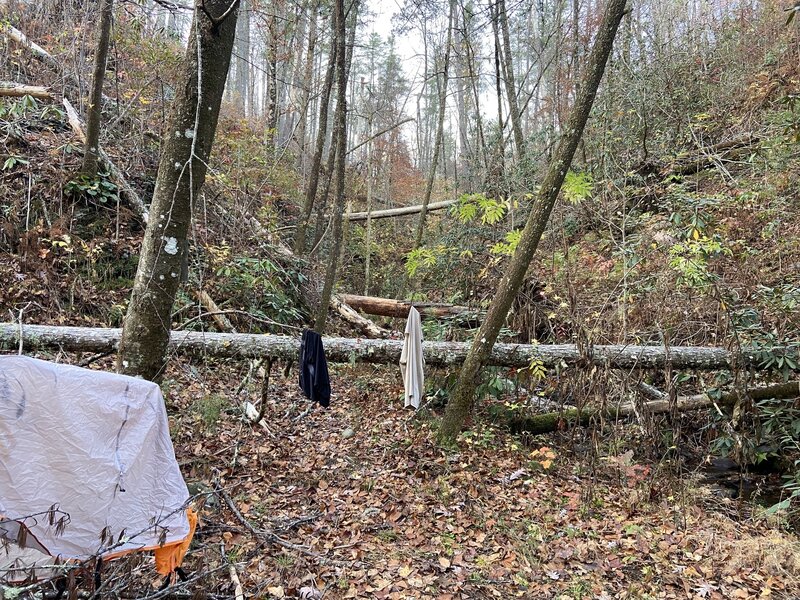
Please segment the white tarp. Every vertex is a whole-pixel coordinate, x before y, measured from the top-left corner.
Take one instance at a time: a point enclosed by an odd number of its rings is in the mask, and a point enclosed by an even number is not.
[[[424,391],[424,361],[422,347],[423,333],[422,335],[421,318],[419,312],[412,306],[409,311],[404,337],[404,343],[401,354],[400,365],[403,378],[405,395],[405,407],[412,406],[418,410]]]
[[[17,356],[0,356],[0,519],[20,520],[27,527],[26,538],[32,536],[53,556],[63,559],[80,559],[99,554],[111,554],[183,540],[190,534],[185,508],[189,495],[174,455],[163,398],[157,384],[134,378]],[[45,515],[53,505],[57,506],[56,520],[65,513],[70,519],[60,535]],[[101,542],[101,533],[115,542]]]

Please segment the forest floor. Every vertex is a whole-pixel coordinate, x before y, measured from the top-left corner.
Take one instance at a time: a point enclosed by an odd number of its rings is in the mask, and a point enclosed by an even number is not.
[[[309,413],[292,374],[288,379],[274,372],[264,426],[246,423],[233,396],[243,379],[230,364],[195,366],[177,363],[164,385],[178,461],[193,490],[206,491],[201,524],[185,566],[192,573],[213,573],[203,586],[207,592],[229,595],[234,591],[224,559],[234,565],[247,597],[406,598],[793,598],[800,598],[800,542],[759,513],[752,504],[711,496],[696,484],[697,476],[673,476],[665,464],[644,464],[610,440],[593,435],[597,453],[587,451],[563,435],[525,439],[477,422],[453,450],[435,444],[434,418],[403,408],[401,380],[386,368],[336,366],[331,370],[334,393],[329,410],[316,406]]]

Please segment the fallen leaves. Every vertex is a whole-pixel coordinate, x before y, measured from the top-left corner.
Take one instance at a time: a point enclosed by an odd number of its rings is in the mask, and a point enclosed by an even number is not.
[[[768,590],[792,589],[793,582],[765,566],[739,565],[732,557],[736,541],[758,535],[720,515],[712,520],[701,507],[664,500],[651,504],[648,488],[651,465],[636,464],[634,454],[623,452],[602,462],[591,481],[574,476],[582,457],[569,457],[569,450],[542,446],[532,451],[500,430],[474,439],[492,439],[491,445],[474,444],[461,453],[446,452],[437,446],[429,424],[378,398],[399,398],[399,390],[373,377],[369,400],[356,402],[340,390],[328,411],[316,409],[299,422],[292,422],[287,407],[297,397],[292,388],[271,392],[266,421],[274,435],[228,416],[215,433],[176,427],[178,458],[189,456],[198,465],[217,464],[227,491],[254,526],[276,532],[289,546],[260,546],[228,512],[206,514],[206,523],[228,527],[209,534],[211,547],[217,537],[235,550],[245,593],[278,598],[411,598],[574,597],[573,590],[588,590],[583,597],[742,598]],[[791,541],[778,534],[784,563],[790,562]],[[349,426],[358,430],[358,444],[338,434]],[[356,378],[349,369],[334,382]],[[191,397],[191,384],[181,394]]]

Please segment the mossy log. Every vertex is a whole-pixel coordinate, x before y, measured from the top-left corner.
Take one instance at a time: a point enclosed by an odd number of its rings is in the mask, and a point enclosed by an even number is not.
[[[618,418],[629,418],[638,415],[670,413],[673,406],[668,399],[664,398],[637,405],[628,403],[602,410],[586,408],[581,411],[571,407],[559,412],[528,414],[501,404],[489,405],[488,412],[492,420],[507,427],[514,433],[526,432],[532,434],[548,433],[578,425],[587,426],[593,417]],[[686,396],[679,396],[674,403],[674,409],[679,413],[707,408],[714,405],[721,406],[731,406],[744,396],[732,390],[715,398],[708,393]],[[800,381],[788,381],[747,390],[746,396],[755,402],[771,398],[780,399],[800,398]]]

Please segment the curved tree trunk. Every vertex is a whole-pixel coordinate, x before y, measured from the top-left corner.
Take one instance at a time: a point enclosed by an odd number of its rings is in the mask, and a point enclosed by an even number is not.
[[[166,352],[170,337],[171,313],[186,255],[192,203],[203,183],[213,142],[235,34],[239,0],[205,0],[204,10],[196,9],[180,83],[177,88],[170,129],[163,145],[154,194],[131,299],[124,322],[117,367],[120,372],[155,380],[161,376],[166,360]]]
[[[451,442],[455,440],[471,411],[481,368],[490,354],[513,301],[517,294],[545,229],[586,124],[611,51],[616,33],[625,10],[626,0],[609,0],[586,69],[586,76],[579,95],[534,203],[515,253],[499,285],[498,290],[461,369],[455,389],[447,406],[439,434],[442,441]]]

